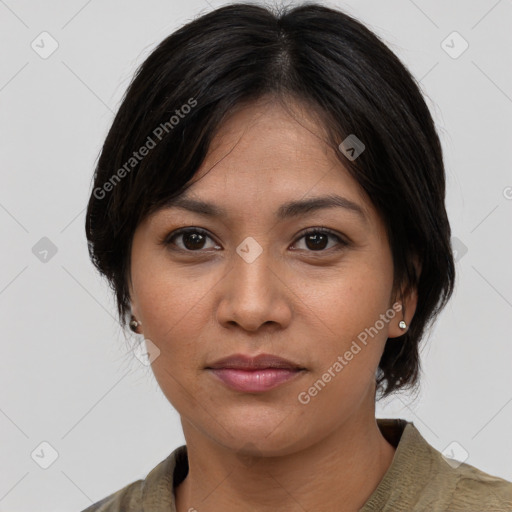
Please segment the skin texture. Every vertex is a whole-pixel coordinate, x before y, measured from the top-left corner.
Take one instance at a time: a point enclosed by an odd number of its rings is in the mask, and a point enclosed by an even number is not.
[[[142,221],[133,235],[130,291],[133,315],[143,323],[138,331],[158,347],[161,353],[151,364],[161,390],[179,413],[188,449],[189,473],[176,492],[177,512],[184,512],[193,507],[198,511],[306,511],[359,510],[377,486],[392,461],[395,449],[382,436],[375,420],[375,373],[387,339],[403,335],[398,321],[411,322],[417,304],[415,291],[406,297],[405,309],[395,314],[362,348],[306,405],[298,400],[350,347],[364,329],[372,326],[394,304],[392,256],[382,221],[360,187],[322,141],[323,131],[299,104],[293,117],[276,102],[260,100],[234,112],[219,128],[206,159],[186,194],[226,208],[228,217],[219,219],[175,208],[163,209]],[[270,353],[297,362],[307,369],[297,377],[274,389],[260,393],[244,393],[230,389],[204,367],[216,360],[237,353],[252,355]],[[367,223],[347,209],[329,208],[279,221],[273,214],[283,202],[337,193],[359,204],[367,214]],[[330,235],[319,249],[303,230],[325,226],[350,243],[343,247]],[[249,264],[235,250],[249,235],[262,247],[262,253]],[[206,229],[208,236],[198,241],[179,235],[166,247],[161,241],[183,226]]]

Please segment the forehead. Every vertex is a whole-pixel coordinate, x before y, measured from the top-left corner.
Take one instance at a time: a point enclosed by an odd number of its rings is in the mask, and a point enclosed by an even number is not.
[[[321,161],[335,164],[331,150],[325,142],[327,134],[321,122],[315,118],[314,112],[296,100],[290,100],[285,106],[275,98],[264,97],[254,102],[237,106],[219,126],[214,135],[206,158],[197,173],[198,177],[203,175],[216,162],[223,159],[222,167],[238,164],[245,160],[251,167],[257,162],[259,168],[263,170],[282,167],[288,163],[300,171],[302,160],[305,165],[321,156]]]
[[[216,198],[217,202],[264,203],[283,203],[287,200],[330,194],[341,195],[355,203],[359,203],[364,210],[371,210],[371,205],[363,190],[342,164],[327,141],[327,135],[322,124],[309,113],[304,105],[294,103],[291,111],[273,99],[264,99],[237,109],[219,126],[212,140],[207,156],[193,178],[187,193],[202,198]]]

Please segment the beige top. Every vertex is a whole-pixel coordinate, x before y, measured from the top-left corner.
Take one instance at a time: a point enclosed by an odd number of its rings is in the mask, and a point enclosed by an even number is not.
[[[380,483],[359,512],[512,512],[512,482],[488,474],[466,463],[450,465],[439,451],[432,447],[421,435],[413,423],[402,419],[378,419],[377,423],[383,435],[396,449],[392,462]],[[158,464],[145,478],[132,483],[87,508],[83,512],[176,512],[175,505],[174,488],[187,476],[188,464],[186,444],[174,450],[169,456]]]

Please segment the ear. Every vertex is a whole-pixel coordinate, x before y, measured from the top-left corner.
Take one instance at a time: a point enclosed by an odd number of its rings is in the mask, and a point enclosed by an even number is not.
[[[135,320],[141,323],[135,329],[134,333],[135,332],[138,334],[143,334],[142,328],[143,329],[141,318],[139,314],[137,305],[136,301],[131,300],[130,303],[130,318],[128,321],[130,325],[131,321]],[[133,332],[133,326],[129,325],[130,328]]]
[[[407,290],[401,289],[397,297],[396,295],[390,305],[391,308],[396,302],[401,305],[399,311],[396,304],[392,309],[397,312],[394,317],[390,322],[390,326],[388,332],[388,338],[395,338],[401,336],[407,332],[412,321],[416,310],[418,297],[417,291],[417,287],[412,287]],[[416,256],[415,255],[413,262],[418,280],[421,273],[421,266]],[[405,329],[400,328],[399,324],[403,319],[407,326]]]

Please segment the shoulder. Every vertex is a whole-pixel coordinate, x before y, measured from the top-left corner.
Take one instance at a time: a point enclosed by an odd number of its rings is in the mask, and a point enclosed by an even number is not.
[[[141,510],[141,501],[143,480],[138,480],[131,483],[119,490],[93,504],[81,512],[116,512]]]
[[[475,510],[490,512],[512,512],[512,482],[490,474],[467,463],[448,458],[442,453],[430,445],[425,445],[429,455],[423,462],[429,461],[430,471],[425,481],[424,494],[437,503],[435,496],[439,497],[439,503],[443,505],[442,510],[453,512],[463,512]]]
[[[363,507],[359,512],[394,512],[398,510],[420,512],[512,512],[512,483],[504,479],[487,473],[467,463],[447,457],[433,446],[429,444],[412,422],[394,419],[378,420],[383,434],[392,441],[390,431],[398,440],[395,455],[391,464],[380,483]]]
[[[426,502],[432,502],[440,505],[442,510],[453,512],[479,511],[494,512],[512,512],[512,482],[490,474],[467,463],[448,458],[442,453],[424,441],[424,447],[427,454],[422,461],[428,469],[425,475],[422,493]]]
[[[133,482],[91,505],[81,512],[139,512],[144,509],[153,512],[166,512],[172,509],[174,502],[174,488],[186,475],[188,471],[188,461],[186,444],[177,448],[149,472],[145,478]]]
[[[477,506],[481,509],[487,511],[512,511],[512,482],[506,480],[496,476],[491,475],[469,464],[463,463],[454,471],[456,478],[449,510],[472,510],[469,508]]]

